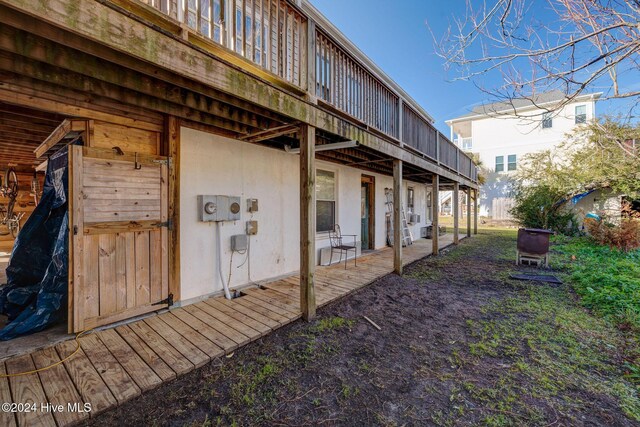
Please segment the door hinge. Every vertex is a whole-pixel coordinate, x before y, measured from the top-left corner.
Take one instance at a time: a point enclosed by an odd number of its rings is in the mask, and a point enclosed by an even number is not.
[[[154,226],[160,227],[162,228],[166,228],[169,230],[173,230],[173,221],[171,220],[167,220],[169,221],[155,223]]]
[[[173,306],[174,304],[173,294],[171,293],[170,293],[167,298],[158,302],[151,304],[154,305],[164,305]]]
[[[161,165],[166,165],[171,168],[172,166],[173,168],[173,158],[171,157],[166,158],[168,159],[163,159],[161,160],[157,159],[153,160],[153,163]]]

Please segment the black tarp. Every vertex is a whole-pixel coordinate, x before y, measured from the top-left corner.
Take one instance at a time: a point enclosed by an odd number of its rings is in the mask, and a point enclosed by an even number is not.
[[[49,158],[42,197],[32,214],[25,223],[15,242],[7,270],[7,284],[0,287],[0,313],[8,315],[8,323],[0,332],[0,340],[6,340],[43,330],[48,326],[64,319],[67,311],[68,273],[68,161],[68,148],[66,147]]]

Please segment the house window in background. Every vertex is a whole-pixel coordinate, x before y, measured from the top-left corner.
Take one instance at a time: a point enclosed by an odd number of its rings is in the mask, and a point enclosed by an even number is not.
[[[414,188],[412,187],[408,187],[407,202],[407,209],[409,212],[413,212],[414,208]]]
[[[504,156],[496,156],[495,165],[495,172],[503,172],[504,170]]]
[[[335,173],[330,171],[320,170],[316,170],[316,232],[327,232],[332,231],[336,222],[335,207]]]
[[[517,158],[515,154],[508,156],[508,161],[507,170],[510,171],[515,171],[517,167]]]
[[[462,149],[465,151],[470,151],[473,149],[472,138],[463,138],[462,141]]]
[[[575,109],[575,124],[587,123],[586,122],[586,105],[582,105],[580,106],[576,106]]]
[[[548,113],[544,113],[542,119],[542,128],[544,129],[548,128],[552,128],[552,122],[553,122],[551,113],[547,112]]]

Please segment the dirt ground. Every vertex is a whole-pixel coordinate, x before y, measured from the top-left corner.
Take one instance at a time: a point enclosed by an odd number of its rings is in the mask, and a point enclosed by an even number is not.
[[[515,232],[492,231],[464,241],[441,256],[425,258],[408,267],[404,276],[388,275],[356,294],[321,310],[313,323],[295,322],[225,357],[93,419],[90,425],[350,425],[556,425],[640,425],[640,402],[637,388],[623,379],[620,351],[624,338],[621,332],[581,308],[568,286],[515,281],[508,278],[515,270]],[[378,331],[362,317],[367,316],[383,328]]]

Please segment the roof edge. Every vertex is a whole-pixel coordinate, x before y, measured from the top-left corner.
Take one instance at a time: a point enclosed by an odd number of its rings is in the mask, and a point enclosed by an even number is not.
[[[445,120],[446,124],[450,125],[455,122],[467,121],[491,117],[492,115],[512,111],[515,109],[513,108],[505,109],[483,114],[467,115]],[[579,102],[587,100],[591,100],[596,101],[603,95],[603,92],[596,92],[582,95],[576,97],[572,102]],[[559,102],[559,100],[555,101],[551,101],[535,105],[533,104],[521,107],[515,108],[516,111],[528,110],[535,109],[539,109],[539,107]]]

